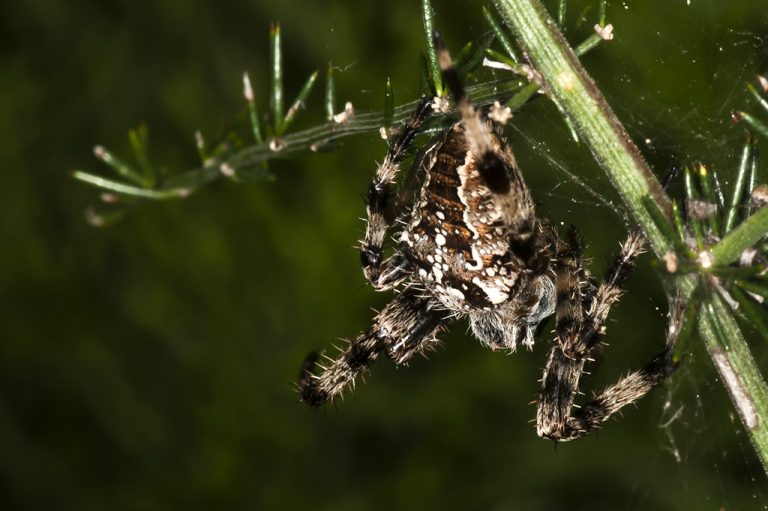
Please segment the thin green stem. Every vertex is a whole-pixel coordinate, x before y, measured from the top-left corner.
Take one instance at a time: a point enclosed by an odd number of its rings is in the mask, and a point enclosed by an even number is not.
[[[202,136],[197,137],[196,145],[202,149],[201,155],[203,166],[170,176],[164,180],[162,190],[147,189],[99,177],[85,172],[74,175],[80,180],[103,189],[126,195],[153,199],[174,198],[184,196],[177,191],[192,193],[203,187],[220,179],[223,175],[220,170],[223,164],[237,173],[246,168],[257,168],[258,164],[280,158],[285,158],[309,152],[320,152],[332,148],[339,139],[359,134],[377,132],[384,125],[385,111],[365,113],[357,113],[342,123],[332,121],[303,130],[290,133],[282,137],[280,146],[276,148],[268,142],[257,144],[224,155],[208,154]],[[467,87],[468,95],[480,104],[496,101],[506,102],[514,111],[537,92],[538,85],[528,84],[523,87],[524,82],[518,78],[495,80]],[[391,123],[393,127],[410,117],[420,100],[415,100],[393,108]],[[258,174],[267,180],[270,176],[267,172]]]
[[[716,294],[712,293],[711,300],[705,302],[698,323],[700,335],[711,358],[751,439],[764,468],[768,467],[768,398],[765,382],[749,350],[747,343],[730,311]]]
[[[602,42],[602,38],[598,34],[594,33],[587,37],[584,41],[574,48],[574,51],[577,56],[581,56],[587,53],[596,47]]]

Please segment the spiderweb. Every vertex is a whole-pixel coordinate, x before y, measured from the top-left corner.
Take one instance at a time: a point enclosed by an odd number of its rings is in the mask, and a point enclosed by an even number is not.
[[[610,10],[617,39],[601,49],[600,58],[585,57],[585,64],[659,177],[672,166],[701,161],[717,170],[727,184],[735,172],[744,138],[744,130],[730,122],[730,111],[751,107],[745,92],[745,84],[768,70],[768,11],[747,1],[715,6],[692,1],[664,5],[664,16],[659,16],[660,4],[623,3],[621,9]],[[703,347],[695,336],[690,340],[688,359],[668,383],[651,413],[656,421],[658,450],[648,457],[647,466],[637,471],[636,489],[627,500],[625,509],[647,509],[652,500],[646,492],[664,466],[677,465],[676,479],[669,482],[668,509],[693,509],[705,504],[711,509],[768,509],[768,480],[739,418]],[[589,170],[588,155],[579,154],[573,143],[562,143],[570,137],[557,111],[538,110],[530,116],[544,127],[532,133],[525,122],[517,124],[515,137],[525,141],[538,161],[553,169],[554,181],[545,183],[547,208],[555,215],[569,220],[616,212],[618,224],[626,224],[628,216],[606,178],[594,171],[573,171],[582,165]],[[766,348],[745,330],[759,368],[768,368]],[[665,320],[666,305],[655,302],[660,323]],[[766,181],[766,163],[763,157],[760,181]],[[708,474],[716,484],[701,484]],[[588,172],[588,184],[577,181]],[[596,250],[610,250],[608,244]]]

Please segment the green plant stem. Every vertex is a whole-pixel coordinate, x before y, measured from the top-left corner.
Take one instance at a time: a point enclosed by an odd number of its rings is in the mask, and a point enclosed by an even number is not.
[[[751,439],[765,471],[768,464],[768,395],[765,391],[766,384],[754,360],[746,342],[731,312],[715,294],[712,300],[708,301],[702,310],[698,320],[699,332],[709,354]]]
[[[222,164],[226,164],[236,172],[244,168],[250,168],[267,161],[282,158],[286,158],[309,152],[319,152],[333,148],[339,139],[358,134],[376,132],[385,124],[385,112],[356,113],[343,123],[332,121],[300,131],[288,134],[281,138],[280,150],[273,149],[267,142],[246,147],[199,167],[167,177],[157,189],[147,189],[81,171],[73,174],[77,179],[102,189],[130,196],[153,199],[169,199],[183,196],[180,191],[190,194],[223,177],[220,168]],[[497,100],[505,102],[514,97],[507,105],[514,110],[536,93],[538,86],[529,84],[518,78],[508,78],[478,84],[467,88],[468,94],[479,103],[485,103]],[[420,99],[393,108],[391,124],[395,126],[409,118]]]
[[[544,88],[574,122],[581,138],[586,142],[597,161],[619,191],[625,203],[644,230],[656,254],[660,257],[673,247],[673,242],[656,225],[643,201],[652,200],[665,217],[671,220],[671,204],[654,175],[599,90],[583,68],[552,19],[538,0],[494,0],[497,7],[542,78]],[[726,387],[763,464],[764,469],[768,470],[768,391],[743,337],[730,312],[716,299],[711,306],[701,311],[698,322],[700,335]],[[678,292],[687,300],[696,289],[697,277],[692,275],[676,279]]]
[[[544,88],[575,124],[581,138],[585,140],[599,164],[607,173],[640,224],[646,229],[646,233],[657,254],[664,254],[671,248],[671,244],[657,228],[643,204],[643,197],[649,195],[671,221],[671,206],[658,181],[648,167],[639,150],[630,138],[599,90],[579,62],[577,57],[541,4],[535,0],[495,0],[498,9],[514,32],[520,44],[541,76]]]
[[[719,242],[710,250],[713,258],[713,265],[726,265],[736,260],[744,250],[756,244],[760,239],[768,234],[768,207],[763,207],[731,231]]]

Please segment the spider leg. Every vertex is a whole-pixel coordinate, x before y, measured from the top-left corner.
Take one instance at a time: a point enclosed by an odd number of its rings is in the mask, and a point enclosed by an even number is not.
[[[314,360],[310,358],[305,364],[299,386],[301,400],[311,406],[319,406],[341,394],[345,388],[354,385],[356,377],[363,373],[374,360],[383,352],[397,364],[404,364],[414,355],[429,349],[437,342],[435,337],[445,316],[436,310],[437,304],[432,300],[422,297],[419,289],[412,286],[405,289],[376,316],[372,327],[349,342],[336,359],[330,359],[330,364],[318,374],[314,373]]]
[[[562,253],[556,284],[557,293],[556,328],[558,336],[550,351],[544,371],[537,407],[537,434],[560,442],[576,439],[596,429],[612,415],[624,406],[638,400],[666,378],[675,368],[671,355],[675,336],[670,334],[665,349],[641,369],[631,373],[605,389],[590,402],[574,411],[574,399],[579,387],[579,382],[592,350],[603,336],[605,320],[611,307],[621,296],[621,285],[633,266],[636,257],[642,252],[644,240],[640,234],[631,234],[622,247],[621,252],[610,267],[603,282],[594,290],[582,278],[586,274],[581,264],[580,248],[576,248],[569,253]],[[680,330],[671,328],[670,332]]]
[[[384,160],[378,167],[375,175],[369,187],[368,196],[366,231],[360,247],[360,257],[364,275],[374,288],[381,290],[392,288],[392,276],[397,274],[397,269],[401,262],[396,260],[389,264],[382,260],[384,242],[389,226],[384,214],[385,209],[390,198],[391,186],[400,170],[400,164],[405,156],[407,150],[416,136],[421,125],[432,113],[433,98],[424,96],[409,120],[404,125],[400,134],[390,147]],[[381,278],[389,274],[389,279]]]

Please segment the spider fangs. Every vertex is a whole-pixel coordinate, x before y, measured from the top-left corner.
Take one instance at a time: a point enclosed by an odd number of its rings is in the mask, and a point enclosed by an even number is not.
[[[342,393],[381,353],[400,365],[435,345],[437,334],[452,320],[467,316],[474,336],[490,348],[513,350],[520,344],[531,348],[538,325],[546,318],[555,314],[556,338],[547,357],[538,397],[536,422],[538,435],[560,441],[572,440],[593,431],[619,409],[645,395],[675,369],[670,354],[674,336],[669,336],[665,349],[640,370],[628,374],[580,407],[573,407],[584,365],[604,335],[607,313],[621,295],[621,285],[644,246],[644,237],[631,233],[599,284],[582,265],[582,246],[574,229],[564,241],[547,221],[535,215],[534,202],[504,138],[498,105],[476,109],[468,100],[446,51],[440,51],[443,74],[461,113],[461,119],[431,142],[413,168],[423,178],[420,193],[411,207],[399,217],[403,225],[397,249],[389,258],[383,260],[383,245],[389,226],[383,214],[400,164],[423,122],[434,112],[435,98],[423,98],[378,168],[368,191],[367,229],[361,244],[361,261],[366,279],[378,291],[400,289],[395,298],[375,317],[372,327],[349,342],[337,357],[315,373],[316,356],[308,357],[299,385],[301,400],[316,407]]]

